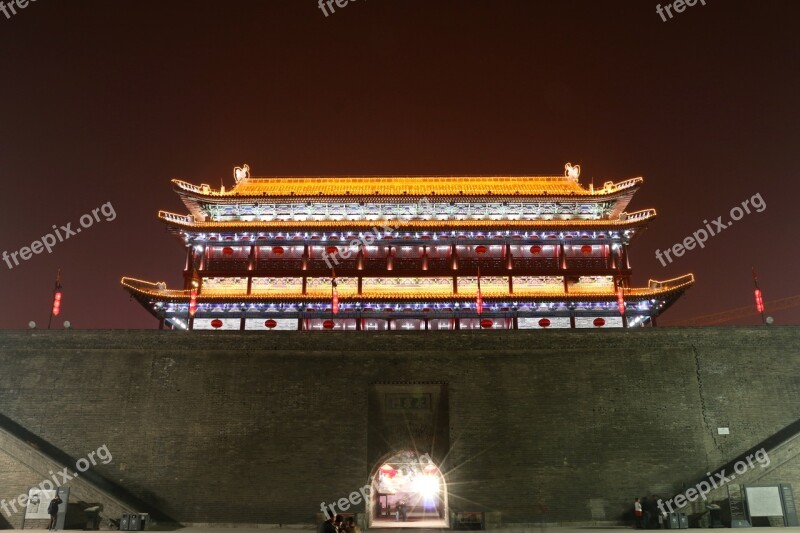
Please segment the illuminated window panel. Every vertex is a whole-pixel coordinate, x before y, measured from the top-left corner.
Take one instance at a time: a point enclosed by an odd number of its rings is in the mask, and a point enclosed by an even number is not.
[[[302,294],[302,278],[280,278],[254,277],[252,281],[251,292],[257,295],[282,294],[294,294],[298,295]]]
[[[455,327],[455,320],[451,319],[429,319],[429,330],[453,330]]]
[[[273,246],[258,246],[256,250],[257,257],[262,260],[301,259],[304,248],[302,245],[298,246],[282,245],[277,245]]]
[[[247,289],[247,279],[239,277],[211,277],[203,279],[202,294],[245,294]]]
[[[362,291],[371,295],[376,294],[417,294],[421,293],[448,294],[452,294],[452,278],[364,278],[362,282]]]
[[[513,280],[514,292],[519,293],[529,292],[555,294],[563,294],[564,290],[563,282],[563,278],[559,276],[515,276]]]
[[[332,293],[332,289],[331,278],[308,278],[307,283],[307,294],[313,296],[319,296],[330,297]],[[337,284],[336,290],[339,296],[353,295],[357,294],[357,278],[340,277],[335,279]]]
[[[383,331],[387,330],[388,321],[381,319],[363,319],[362,325],[362,329],[366,331]]]
[[[608,294],[613,294],[615,289],[613,277],[609,276],[584,276],[579,278],[578,282],[569,284],[569,291],[571,294],[576,293],[597,294],[595,293]]]
[[[566,329],[571,327],[569,317],[522,317],[518,319],[518,329]]]
[[[483,294],[497,293],[504,294],[508,294],[508,277],[500,276],[481,276],[481,290]],[[477,293],[478,284],[477,283],[477,277],[465,276],[457,279],[459,293]]]
[[[245,330],[270,331],[279,331],[298,330],[298,320],[293,318],[291,319],[271,318],[267,319],[259,318],[257,319],[249,318],[245,320]]]
[[[508,318],[471,318],[469,319],[460,319],[460,327],[462,330],[467,329],[482,329],[486,330],[491,329],[497,330],[512,329],[513,326],[512,319]]]
[[[391,330],[409,331],[424,330],[424,321],[417,319],[396,319],[391,321]]]
[[[303,328],[306,330],[331,331],[356,330],[356,319],[323,319],[305,319],[303,322]]]
[[[593,329],[610,328],[619,328],[623,327],[622,316],[602,317],[593,317],[577,317],[575,320],[576,324],[576,328],[589,328]]]
[[[239,330],[241,322],[239,318],[195,318],[193,324],[193,329],[198,330]]]
[[[519,257],[524,258],[554,258],[558,256],[558,245],[547,245],[542,243],[542,244],[511,245],[511,250],[512,254],[515,258]]]

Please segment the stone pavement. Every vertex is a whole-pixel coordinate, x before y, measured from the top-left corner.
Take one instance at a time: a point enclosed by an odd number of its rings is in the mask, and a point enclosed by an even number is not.
[[[602,533],[618,531],[634,532],[633,527],[615,526],[574,526],[566,527],[545,525],[545,527],[506,527],[488,530],[497,533]],[[317,531],[314,526],[287,526],[279,527],[275,525],[266,525],[262,527],[220,527],[212,525],[206,526],[194,526],[180,529],[180,533],[286,533],[306,531]],[[451,531],[449,530],[417,529],[407,528],[399,529],[393,528],[391,529],[369,529],[364,532],[373,533],[410,533],[440,531]],[[763,531],[767,533],[769,529],[774,533],[775,528],[761,527],[747,528],[747,533],[754,533]],[[800,532],[800,527],[784,528],[782,529],[792,530],[792,533]]]

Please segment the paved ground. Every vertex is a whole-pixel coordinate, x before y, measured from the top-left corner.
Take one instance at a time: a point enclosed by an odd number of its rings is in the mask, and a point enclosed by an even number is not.
[[[510,528],[488,530],[497,533],[585,533],[623,531],[629,532],[636,531],[629,527],[607,526],[561,527],[546,526],[545,528]],[[251,527],[243,528],[224,528],[211,526],[207,527],[195,527],[182,528],[180,533],[280,533],[307,531],[316,531],[312,526],[286,526],[282,527],[268,526],[255,528]],[[775,533],[776,528],[760,527],[743,530],[749,533],[759,532],[764,533]],[[451,531],[449,530],[417,529],[403,528],[400,532],[407,533],[441,531]],[[399,529],[368,529],[368,533],[397,533]],[[800,533],[800,528],[795,527],[787,529]]]

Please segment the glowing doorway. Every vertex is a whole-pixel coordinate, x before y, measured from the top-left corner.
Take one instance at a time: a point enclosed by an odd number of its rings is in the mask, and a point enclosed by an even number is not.
[[[368,526],[372,528],[449,528],[449,515],[447,505],[447,489],[443,475],[427,454],[420,455],[412,451],[400,451],[388,455],[374,469],[370,478],[371,487],[368,518]]]

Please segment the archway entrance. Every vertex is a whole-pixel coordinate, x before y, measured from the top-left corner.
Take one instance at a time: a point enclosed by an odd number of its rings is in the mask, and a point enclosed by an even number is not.
[[[438,467],[427,454],[420,455],[412,451],[400,451],[388,455],[374,469],[370,478],[371,487],[370,498],[368,505],[368,526],[376,528],[449,528],[449,516],[447,504],[447,490],[444,478]]]

